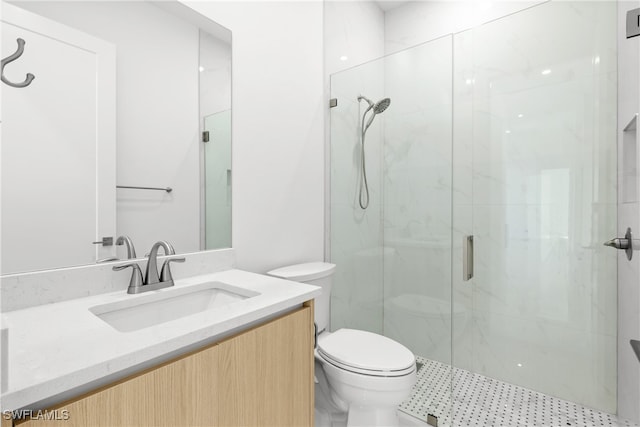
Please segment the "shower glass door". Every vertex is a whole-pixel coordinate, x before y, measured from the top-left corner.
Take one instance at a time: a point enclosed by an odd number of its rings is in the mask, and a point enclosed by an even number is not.
[[[232,177],[231,162],[231,110],[224,110],[204,117],[203,130],[208,133],[209,138],[204,147],[204,164],[205,234],[205,249],[215,249],[231,247],[231,199]]]
[[[337,99],[337,106],[331,108],[330,175],[330,260],[337,265],[332,292],[331,330],[347,327],[370,331],[388,336],[409,348],[417,357],[420,368],[419,381],[411,396],[399,408],[410,416],[426,421],[429,413],[437,416],[442,426],[450,416],[451,365],[452,147],[453,84],[452,79],[452,36],[447,36],[419,46],[331,75],[331,98]],[[362,126],[363,115],[369,106],[367,100],[358,101],[358,97],[366,97],[374,104],[385,98],[391,99],[388,108],[376,115],[366,133],[364,143],[369,205],[365,210],[360,206],[359,197],[363,183]],[[372,115],[368,112],[365,125]]]
[[[331,331],[346,328],[358,329],[383,334],[383,287],[386,261],[384,255],[382,212],[383,199],[382,188],[383,129],[386,115],[395,108],[394,99],[388,110],[375,119],[366,133],[365,155],[369,206],[364,210],[359,203],[361,189],[365,193],[362,172],[361,135],[363,113],[369,105],[365,100],[358,102],[358,97],[362,95],[375,102],[386,97],[384,83],[385,60],[380,59],[331,75],[331,98],[337,99],[337,106],[331,108],[330,183],[331,195],[330,204],[330,261],[336,264],[331,301]]]
[[[616,413],[616,345],[617,293],[616,252],[603,246],[603,242],[616,235],[617,172],[616,133],[617,74],[615,2],[548,2],[454,36],[454,157],[454,245],[453,285],[454,393],[454,425],[473,425],[470,409],[483,407],[481,417],[498,425],[545,425],[545,410],[532,410],[527,420],[513,419],[512,408],[500,404],[500,399],[482,400],[525,388],[611,413]],[[462,281],[462,241],[466,235],[473,235],[474,272],[472,280]]]
[[[452,50],[453,37],[447,36],[385,57],[385,95],[392,99],[384,124],[383,165],[383,241],[385,258],[383,328],[384,334],[409,348],[416,356],[419,368],[418,381],[410,398],[401,405],[399,409],[411,416],[427,422],[430,414],[438,419],[438,426],[447,425],[451,410],[451,322],[452,300],[451,288],[452,254],[452,124],[453,113]]]

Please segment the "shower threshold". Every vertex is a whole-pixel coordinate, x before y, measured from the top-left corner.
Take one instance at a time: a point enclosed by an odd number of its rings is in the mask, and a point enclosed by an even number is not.
[[[438,416],[438,427],[469,427],[483,426],[506,427],[558,427],[562,426],[585,427],[605,426],[610,427],[639,427],[638,425],[618,418],[614,415],[594,410],[581,405],[510,384],[422,357],[417,355],[417,363],[422,365],[418,372],[418,379],[409,398],[400,405],[399,410],[415,422],[403,423],[401,418],[401,424],[427,426],[428,414]],[[453,421],[451,408],[451,376],[453,372]]]

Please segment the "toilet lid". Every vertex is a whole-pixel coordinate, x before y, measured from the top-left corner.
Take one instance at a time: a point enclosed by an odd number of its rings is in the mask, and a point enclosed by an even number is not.
[[[350,371],[369,375],[386,376],[401,376],[412,372],[415,368],[415,357],[412,352],[402,345],[392,339],[373,333],[359,330],[341,329],[318,341],[318,351],[325,360],[339,367]]]

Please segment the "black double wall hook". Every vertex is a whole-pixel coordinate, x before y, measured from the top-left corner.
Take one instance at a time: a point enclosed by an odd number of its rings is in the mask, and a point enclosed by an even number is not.
[[[14,83],[5,78],[4,69],[6,65],[18,59],[23,54],[24,50],[25,41],[21,38],[17,38],[18,48],[16,52],[6,58],[2,59],[1,64],[1,68],[0,73],[2,82],[3,82],[10,86],[18,88],[23,88],[30,85],[35,78],[34,74],[28,73],[24,82],[18,83]]]

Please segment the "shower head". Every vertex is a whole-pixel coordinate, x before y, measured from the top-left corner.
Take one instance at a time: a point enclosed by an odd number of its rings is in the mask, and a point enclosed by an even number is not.
[[[390,103],[390,98],[384,98],[374,105],[373,109],[375,114],[379,114],[383,112],[389,107]]]
[[[363,133],[365,133],[372,123],[376,115],[381,113],[383,112],[389,107],[390,103],[390,98],[385,98],[374,104],[372,108],[371,106],[369,109],[373,108],[373,113],[370,117],[366,125],[363,130]]]

